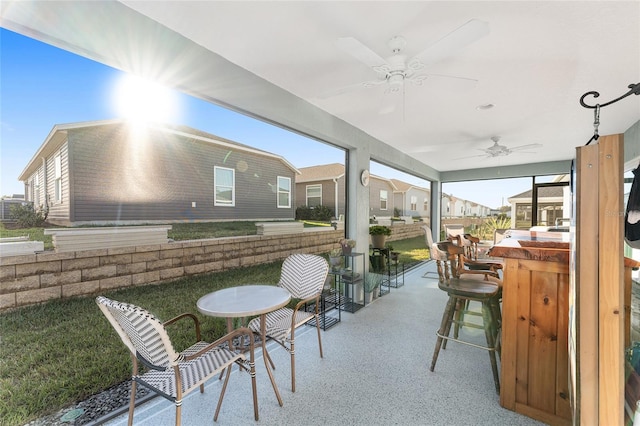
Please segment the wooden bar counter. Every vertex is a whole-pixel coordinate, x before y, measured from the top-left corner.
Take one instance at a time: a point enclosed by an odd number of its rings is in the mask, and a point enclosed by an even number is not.
[[[552,240],[538,239],[534,231],[504,239],[490,250],[490,256],[504,258],[503,299],[500,403],[503,407],[552,425],[571,425],[572,411],[570,406],[568,352],[569,294],[569,242],[561,239],[569,236],[555,236]]]

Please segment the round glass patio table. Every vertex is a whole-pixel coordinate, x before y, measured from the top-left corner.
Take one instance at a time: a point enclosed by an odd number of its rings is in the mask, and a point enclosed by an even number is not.
[[[266,329],[265,322],[266,314],[285,306],[289,303],[291,296],[287,290],[273,285],[246,285],[242,286],[225,288],[202,296],[197,302],[197,310],[205,315],[226,318],[229,331],[233,328],[233,318],[242,318],[256,315],[260,315],[262,349],[265,366],[278,401],[281,407],[283,403],[268,361],[270,359],[266,347]]]

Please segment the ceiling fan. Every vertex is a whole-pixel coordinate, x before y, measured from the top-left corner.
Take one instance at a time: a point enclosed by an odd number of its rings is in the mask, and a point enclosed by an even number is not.
[[[407,42],[402,36],[394,36],[387,42],[392,54],[385,60],[354,37],[347,37],[339,38],[336,43],[338,47],[372,69],[377,75],[377,79],[359,83],[338,90],[333,94],[339,94],[361,87],[368,88],[382,85],[386,85],[385,94],[404,94],[405,81],[420,86],[429,76],[456,78],[475,83],[477,80],[461,77],[420,73],[424,68],[454,54],[458,50],[490,33],[488,23],[476,19],[472,19],[443,37],[413,57],[409,58],[403,53]]]
[[[536,153],[531,151],[527,152],[523,150],[539,148],[543,145],[538,143],[518,146],[510,148],[504,145],[499,145],[500,137],[498,136],[490,137],[494,144],[488,148],[478,149],[485,152],[483,154],[466,157],[460,157],[463,158],[481,157],[492,158],[504,156],[507,156],[514,153]]]

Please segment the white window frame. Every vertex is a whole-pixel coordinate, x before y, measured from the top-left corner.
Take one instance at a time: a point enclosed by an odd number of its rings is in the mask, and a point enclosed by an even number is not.
[[[417,196],[411,196],[410,199],[410,210],[413,211],[417,211]]]
[[[37,209],[40,205],[40,190],[39,171],[37,171],[32,182],[32,200],[35,208]]]
[[[57,203],[62,203],[62,184],[61,161],[61,155],[57,154],[54,158],[54,201]]]
[[[231,207],[235,207],[235,169],[229,168],[214,166],[214,206]],[[218,193],[218,187],[230,188],[227,186],[217,184],[218,171],[230,171],[231,173],[232,182],[230,187],[231,193],[231,201],[223,200],[219,200],[217,195]]]
[[[277,208],[291,208],[291,195],[292,189],[291,182],[291,178],[282,176],[277,176],[277,189],[276,193],[277,201],[276,199]],[[287,196],[287,205],[280,205],[280,196],[284,194],[288,195]],[[281,182],[287,182],[288,189],[285,191],[281,190],[282,187]]]
[[[388,191],[386,190],[380,190],[380,210],[387,210],[388,206]]]
[[[305,189],[305,205],[310,208],[309,203],[309,198],[317,198],[316,196],[310,197],[309,196],[309,189],[314,189],[319,188],[320,192],[319,190],[320,196],[319,194],[320,201],[318,205],[322,205],[323,189],[321,184],[316,184],[312,185],[307,185]]]
[[[429,209],[428,198],[425,197],[423,203],[423,209],[424,211],[428,211]]]

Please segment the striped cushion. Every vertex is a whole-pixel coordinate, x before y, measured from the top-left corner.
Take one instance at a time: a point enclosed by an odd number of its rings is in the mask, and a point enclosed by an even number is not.
[[[233,361],[245,359],[244,355],[230,351],[226,349],[218,347],[218,348],[207,352],[201,356],[193,360],[179,362],[178,364],[182,379],[182,390],[183,396],[187,394],[213,376],[217,374]],[[172,367],[162,371],[152,370],[142,375],[135,377],[135,380],[159,391],[166,397],[175,401],[176,395],[176,378]],[[204,348],[209,343],[205,342],[199,342],[182,352],[181,356],[193,354]]]
[[[320,256],[308,254],[295,254],[286,258],[283,264],[279,285],[289,291],[293,298],[301,299],[305,299],[320,293],[324,285],[329,268],[327,261]]]
[[[289,308],[283,308],[266,314],[265,320],[266,332],[267,336],[279,341],[284,342],[291,332],[291,326],[292,322],[293,310]],[[295,322],[295,328],[309,321],[314,316],[313,312],[297,311]],[[249,322],[248,327],[256,333],[260,333],[260,318],[256,318]]]
[[[320,256],[309,254],[293,254],[286,258],[283,263],[280,280],[278,285],[291,293],[292,298],[299,299],[307,299],[319,295],[322,290],[328,274],[329,266],[326,260]],[[267,336],[279,341],[284,342],[291,333],[292,318],[294,311],[289,308],[282,308],[267,314],[265,320]],[[297,311],[293,327],[297,327],[309,321],[314,316],[312,312]],[[260,318],[255,318],[249,324],[249,328],[258,334],[260,331]]]
[[[137,306],[112,300],[105,297],[99,296],[97,301],[102,310],[106,309],[121,329],[116,328],[122,339],[129,348],[135,350],[138,357],[158,368],[165,368],[178,358],[178,354],[174,349],[164,327],[160,321],[149,312]]]

